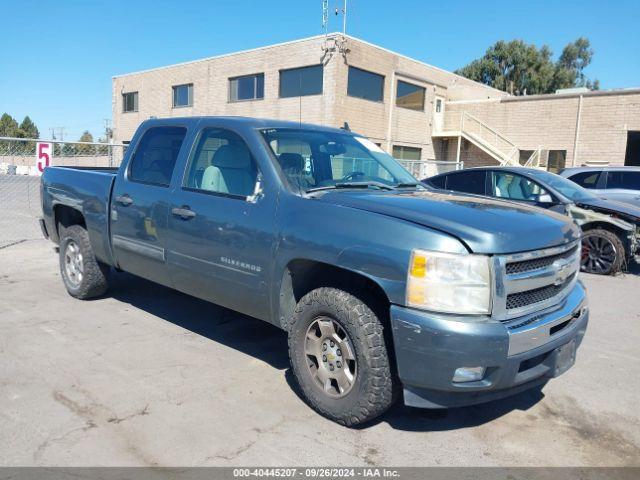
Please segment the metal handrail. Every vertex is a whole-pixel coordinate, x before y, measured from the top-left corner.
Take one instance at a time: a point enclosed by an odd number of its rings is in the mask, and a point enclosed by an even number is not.
[[[507,143],[514,147],[518,148],[515,143],[501,133],[494,129],[484,122],[471,114],[465,110],[461,112],[461,131],[464,131],[464,118],[467,117],[474,121],[484,128],[492,132],[495,136],[499,137]]]

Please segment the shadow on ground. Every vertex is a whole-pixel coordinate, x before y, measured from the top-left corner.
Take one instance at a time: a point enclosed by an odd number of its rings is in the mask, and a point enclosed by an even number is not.
[[[113,298],[131,305],[185,329],[263,361],[279,370],[285,370],[285,380],[300,399],[304,402],[289,366],[286,334],[280,329],[266,322],[248,317],[126,273],[117,273],[113,277],[109,295]],[[487,423],[514,410],[528,410],[545,396],[538,388],[512,397],[476,406],[444,410],[424,410],[404,406],[401,399],[382,417],[358,428],[367,428],[381,422],[387,423],[394,429],[409,431],[442,431],[468,428]]]

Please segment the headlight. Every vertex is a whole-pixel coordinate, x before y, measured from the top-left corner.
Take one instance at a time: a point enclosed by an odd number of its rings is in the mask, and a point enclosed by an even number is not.
[[[423,309],[446,313],[469,314],[491,314],[491,285],[490,260],[488,256],[468,254],[462,255],[420,250],[413,250],[409,267],[406,297],[407,305]]]

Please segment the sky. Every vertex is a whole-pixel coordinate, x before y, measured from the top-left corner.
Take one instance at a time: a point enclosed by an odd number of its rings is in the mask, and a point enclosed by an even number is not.
[[[0,0],[1,36],[3,45],[0,49],[0,113],[7,112],[19,121],[28,114],[39,128],[42,138],[50,138],[50,127],[65,127],[65,139],[77,140],[84,130],[90,130],[96,139],[104,132],[104,119],[111,119],[111,78],[116,75],[322,34],[322,0],[153,0],[102,1],[82,0]],[[488,46],[499,40],[521,39],[539,46],[547,43],[557,56],[566,44],[581,36],[589,38],[595,53],[593,61],[586,71],[587,77],[600,79],[602,89],[640,87],[640,29],[638,25],[638,0],[600,1],[569,1],[387,0],[348,0],[347,33],[386,48],[447,70],[454,70],[483,55]],[[331,14],[329,31],[342,30],[341,19]],[[343,0],[329,0],[330,10],[342,5]]]

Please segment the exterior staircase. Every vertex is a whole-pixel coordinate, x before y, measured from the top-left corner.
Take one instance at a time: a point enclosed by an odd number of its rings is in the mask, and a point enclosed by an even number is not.
[[[481,120],[463,110],[460,116],[459,130],[435,132],[431,136],[438,138],[452,138],[465,139],[496,160],[502,166],[524,166],[540,168],[540,161],[542,157],[541,148],[536,149],[524,164],[520,163],[520,149],[515,143],[499,132]],[[460,162],[460,152],[458,147],[457,161]]]

